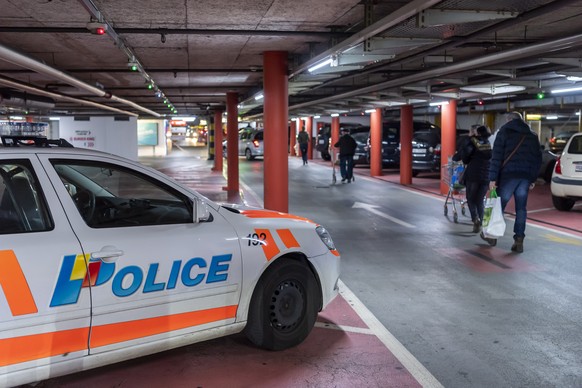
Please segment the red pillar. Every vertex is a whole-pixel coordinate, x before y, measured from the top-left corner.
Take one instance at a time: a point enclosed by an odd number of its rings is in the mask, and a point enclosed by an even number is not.
[[[306,118],[306,132],[307,132],[309,136],[308,151],[307,150],[308,158],[309,160],[313,159],[313,141],[314,137],[313,132],[313,116],[310,116]]]
[[[334,148],[334,144],[336,144],[339,139],[340,123],[339,117],[332,117],[331,120],[331,128],[330,149],[330,156],[333,152],[337,154],[338,150]],[[338,159],[334,156],[335,157],[331,160],[336,160]]]
[[[290,124],[290,134],[289,155],[292,156],[296,156],[295,150],[296,138],[297,134],[296,125],[296,121],[291,119]]]
[[[229,197],[238,193],[239,189],[239,177],[238,154],[238,93],[234,92],[228,92],[227,95],[227,190],[229,193]]]
[[[372,114],[371,112],[370,123],[370,141],[371,145],[370,154],[370,176],[382,176],[382,112],[380,108],[376,108]]]
[[[288,173],[287,140],[288,100],[287,51],[266,51],[264,55],[263,63],[264,75],[263,87],[264,91],[264,124],[265,128],[264,139],[264,208],[288,213]]]
[[[456,147],[456,122],[457,100],[451,98],[448,105],[441,105],[441,120],[441,165],[447,164],[449,158],[454,154]],[[440,186],[441,194],[447,194],[449,189],[448,183],[444,182],[442,175],[441,178],[441,182]]]
[[[412,105],[405,105],[401,107],[400,130],[400,142],[401,146],[400,159],[400,183],[404,185],[410,185],[412,182],[412,150],[413,128],[413,110]]]
[[[215,150],[214,165],[212,170],[217,171],[222,171],[223,165],[223,160],[222,143],[223,139],[222,116],[222,110],[216,110],[214,114],[214,144]]]

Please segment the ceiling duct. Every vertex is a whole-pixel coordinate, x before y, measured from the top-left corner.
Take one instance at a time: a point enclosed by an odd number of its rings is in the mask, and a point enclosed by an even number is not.
[[[30,108],[47,109],[51,109],[55,107],[55,101],[52,99],[34,95],[12,91],[5,89],[0,89],[0,105],[4,106],[13,107]]]

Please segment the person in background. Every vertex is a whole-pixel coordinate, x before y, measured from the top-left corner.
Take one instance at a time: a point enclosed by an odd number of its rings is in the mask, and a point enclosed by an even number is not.
[[[479,233],[484,213],[484,199],[489,187],[489,174],[490,160],[492,155],[491,146],[488,139],[490,135],[489,129],[485,126],[480,125],[475,128],[471,128],[469,140],[462,145],[456,154],[451,158],[455,161],[461,160],[466,165],[463,177],[463,183],[466,189],[466,197],[468,206],[473,224],[473,233]]]
[[[349,133],[349,130],[346,128],[341,128],[341,136],[338,141],[334,145],[334,147],[339,148],[340,166],[340,173],[342,177],[342,183],[353,181],[353,162],[355,151],[357,147],[357,143]]]
[[[305,129],[305,127],[303,127],[297,136],[297,142],[299,145],[300,150],[303,162],[303,166],[308,164],[308,154],[307,156],[308,150],[308,144],[310,140],[309,136]]]
[[[511,112],[506,115],[507,122],[499,129],[493,145],[492,157],[489,172],[490,189],[497,187],[497,192],[501,200],[503,210],[513,195],[516,214],[513,232],[514,242],[510,250],[519,253],[523,252],[527,214],[527,203],[529,190],[533,189],[542,161],[542,154],[538,136],[523,119],[519,112]],[[487,238],[481,232],[481,237],[491,245],[495,247],[497,239]]]

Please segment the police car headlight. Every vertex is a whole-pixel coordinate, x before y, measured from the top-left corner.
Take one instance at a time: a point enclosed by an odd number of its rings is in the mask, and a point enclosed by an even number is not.
[[[332,239],[330,235],[327,231],[323,226],[316,226],[316,231],[323,243],[331,250],[335,250],[335,246]]]

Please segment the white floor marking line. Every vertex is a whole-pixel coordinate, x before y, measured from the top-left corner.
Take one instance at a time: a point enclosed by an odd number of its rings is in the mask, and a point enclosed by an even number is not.
[[[344,283],[340,279],[339,283],[340,289],[340,293],[344,298],[353,308],[360,317],[375,334],[380,340],[400,362],[417,381],[421,385],[426,388],[444,388],[442,384],[403,346],[361,302]]]
[[[262,208],[264,208],[264,204],[263,201],[258,194],[247,185],[241,180],[239,178],[239,182],[242,187],[243,185],[244,190],[246,190],[250,195],[254,197],[255,202]]]
[[[373,331],[368,328],[362,328],[350,326],[338,325],[330,323],[320,322],[316,322],[315,327],[327,329],[338,330],[338,331],[356,333],[360,334],[375,335]]]
[[[376,209],[378,206],[359,202],[355,202],[352,208],[362,208],[372,213],[389,220],[400,225],[410,228],[415,228],[415,226],[404,221],[389,215],[380,211]]]

